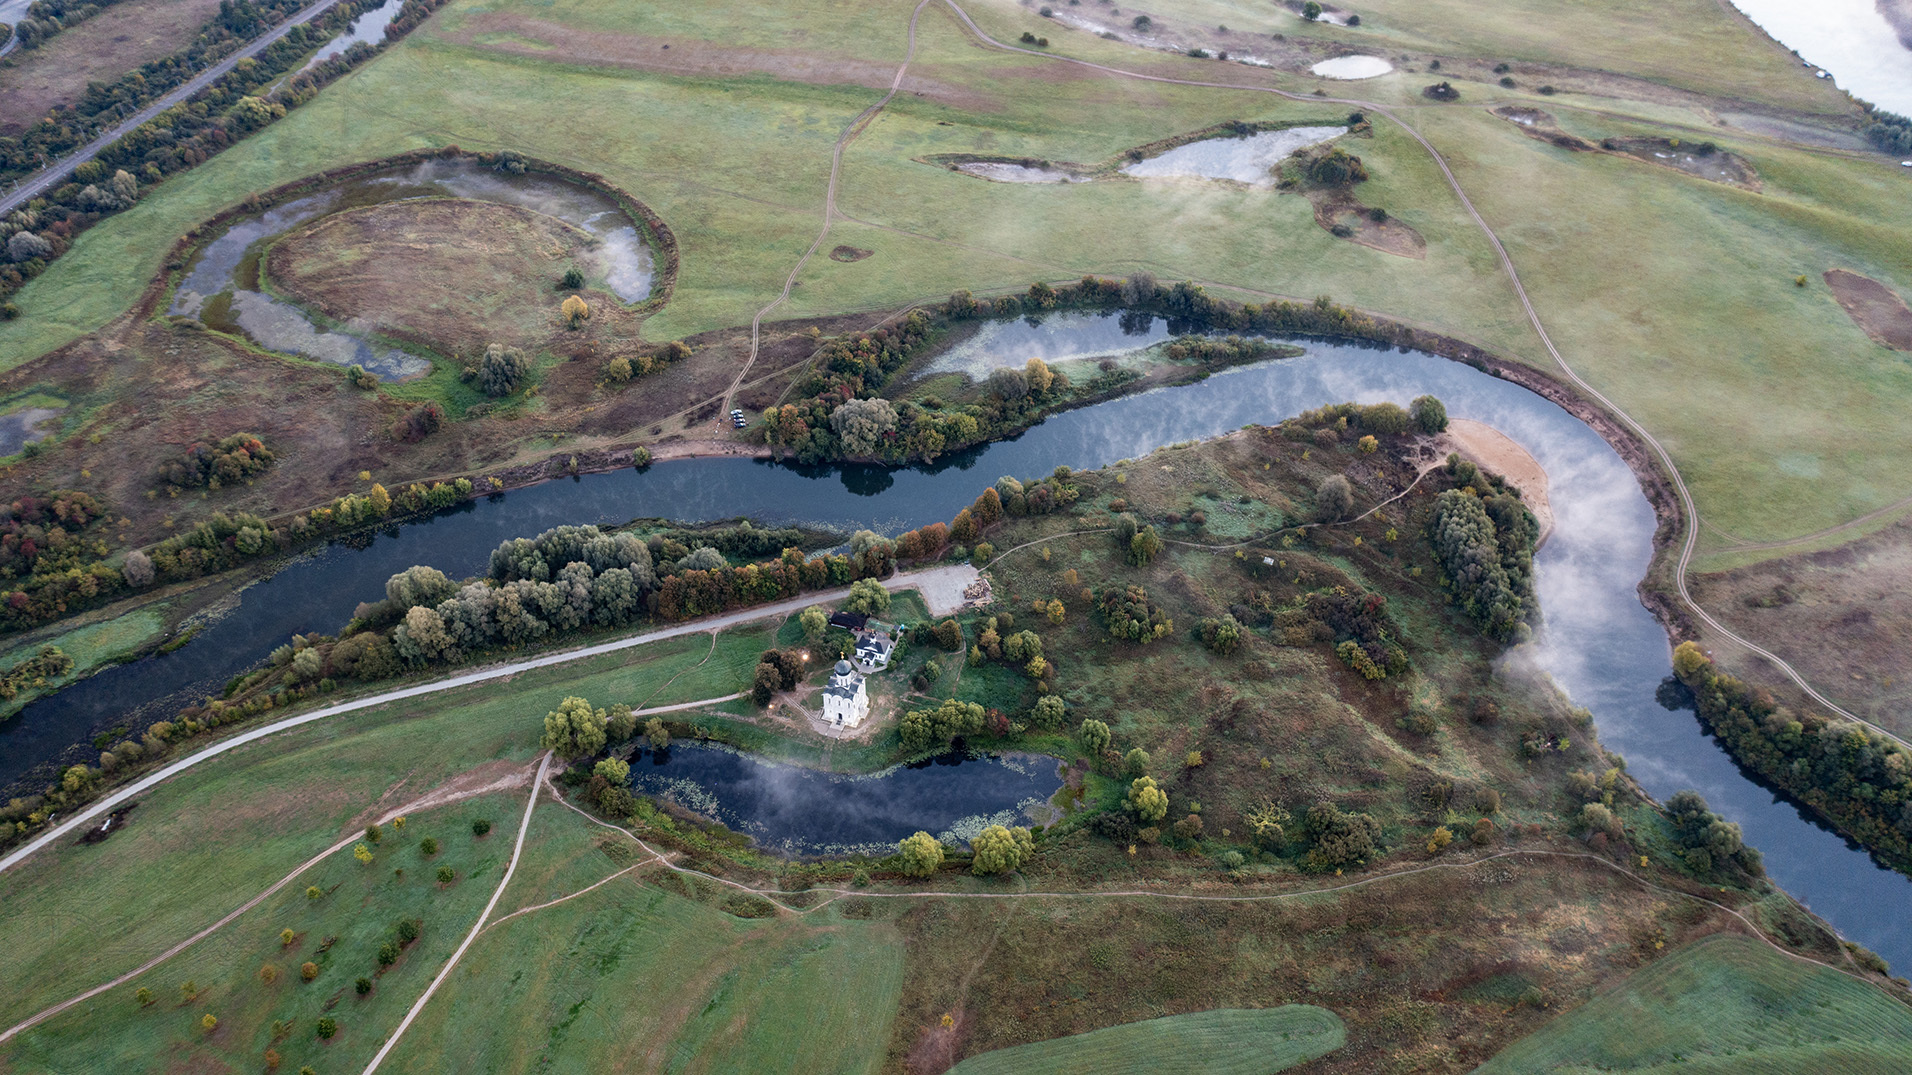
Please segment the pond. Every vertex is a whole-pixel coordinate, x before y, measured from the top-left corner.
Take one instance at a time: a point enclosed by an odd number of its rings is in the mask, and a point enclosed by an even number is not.
[[[1393,69],[1392,64],[1380,57],[1364,55],[1349,55],[1322,61],[1313,65],[1310,70],[1318,76],[1340,80],[1358,80],[1376,77],[1390,73]]]
[[[763,847],[798,855],[889,854],[900,839],[923,830],[952,845],[964,845],[991,823],[1012,826],[1050,823],[1060,815],[1048,802],[1064,783],[1055,757],[1023,754],[992,755],[958,752],[872,774],[846,775],[769,762],[718,747],[679,744],[661,753],[648,750],[632,761],[630,785],[635,793],[665,797],[685,808],[753,837]]]
[[[18,451],[28,443],[41,440],[57,429],[59,419],[63,413],[63,407],[28,406],[0,415],[0,456],[11,455]]]
[[[323,325],[301,308],[267,293],[260,285],[258,264],[263,247],[301,224],[344,209],[422,197],[454,197],[513,205],[554,217],[587,231],[595,241],[579,256],[587,271],[628,304],[648,298],[654,277],[654,261],[635,224],[609,196],[542,174],[510,175],[489,170],[470,160],[434,161],[344,183],[276,206],[266,212],[238,219],[200,249],[176,289],[168,314],[198,318],[215,328],[240,333],[271,350],[340,365],[357,364],[387,380],[403,382],[431,371],[430,360],[375,342],[367,325]]]
[[[1001,182],[1049,184],[1089,182],[1089,178],[1060,170],[1000,162],[970,162],[959,165],[957,170],[965,174]]]
[[[1121,173],[1141,178],[1201,178],[1229,180],[1256,187],[1271,188],[1276,183],[1272,168],[1296,150],[1321,143],[1346,133],[1349,128],[1336,126],[1308,126],[1261,132],[1244,137],[1227,137],[1207,139],[1182,145],[1157,156],[1122,167]]]
[[[1281,419],[1338,400],[1407,402],[1423,392],[1441,397],[1451,416],[1489,423],[1526,448],[1546,470],[1557,523],[1536,557],[1536,578],[1546,624],[1537,643],[1511,659],[1533,661],[1595,717],[1603,744],[1626,757],[1632,774],[1661,800],[1684,787],[1698,790],[1763,852],[1772,878],[1850,936],[1900,965],[1912,964],[1912,881],[1877,864],[1743,773],[1687,712],[1668,711],[1655,698],[1670,669],[1669,640],[1635,593],[1651,558],[1655,517],[1625,462],[1597,434],[1566,411],[1521,387],[1432,355],[1302,338],[1305,356],[1224,371],[1195,384],[1161,389],[1057,415],[1019,436],[914,468],[791,466],[738,458],[688,460],[551,482],[463,505],[453,512],[344,543],[298,561],[241,594],[234,610],[175,653],[115,667],[28,707],[0,727],[0,780],[12,780],[59,759],[91,761],[98,748],[73,745],[113,727],[142,728],[259,660],[294,632],[335,631],[360,600],[378,597],[387,576],[418,562],[459,577],[479,573],[497,542],[564,523],[618,523],[645,515],[704,521],[746,514],[767,522],[875,528],[889,533],[950,517],[1000,475],[1041,476],[1060,464],[1089,469],[1140,456],[1163,445]],[[1090,348],[1057,317],[1043,334],[1002,325],[997,331],[1023,348],[1016,356],[1060,360]]]

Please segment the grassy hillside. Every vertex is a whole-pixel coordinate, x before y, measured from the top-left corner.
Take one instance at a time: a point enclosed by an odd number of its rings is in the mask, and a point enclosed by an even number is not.
[[[1719,937],[1696,943],[1631,976],[1616,987],[1510,1047],[1477,1070],[1477,1075],[1552,1072],[1728,1072],[1768,1075],[1808,1071],[1883,1073],[1904,1071],[1912,1062],[1912,1011],[1872,987],[1825,968],[1800,963],[1744,937]]]
[[[1342,1021],[1331,1012],[1301,1004],[1263,1010],[1221,1010],[1166,1017],[978,1055],[952,1068],[952,1075],[1005,1075],[1033,1071],[1087,1075],[1269,1075],[1333,1052],[1346,1041]]]

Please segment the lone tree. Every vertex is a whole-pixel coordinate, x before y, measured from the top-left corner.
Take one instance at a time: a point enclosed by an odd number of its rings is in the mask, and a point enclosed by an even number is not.
[[[1325,480],[1317,492],[1316,513],[1319,520],[1331,522],[1344,518],[1353,508],[1353,494],[1350,482],[1344,475],[1336,474]]]
[[[881,615],[888,612],[891,604],[891,596],[882,583],[874,579],[863,579],[852,583],[849,595],[844,605],[847,610],[875,615]]]
[[[902,870],[906,875],[914,877],[928,877],[935,873],[944,860],[944,850],[940,842],[926,832],[919,831],[899,842],[898,852],[902,862]]]
[[[1006,872],[1018,869],[1033,853],[1033,838],[1029,829],[1024,827],[1010,829],[1000,825],[991,825],[983,830],[972,842],[972,873],[979,876]]]
[[[1410,406],[1410,416],[1421,431],[1426,434],[1431,435],[1445,431],[1448,425],[1448,418],[1443,402],[1436,397],[1431,395],[1423,395],[1414,399]]]
[[[1099,755],[1108,748],[1111,737],[1110,731],[1106,723],[1093,719],[1086,719],[1081,723],[1078,733],[1078,740],[1085,752],[1092,755]]]
[[[579,296],[574,294],[566,298],[561,305],[560,311],[569,328],[574,330],[580,328],[582,324],[590,315],[590,309],[587,303]]]
[[[594,709],[585,698],[565,697],[556,710],[547,713],[541,745],[568,760],[589,756],[603,750],[607,742],[607,715],[604,709]]]
[[[508,395],[516,389],[529,371],[529,361],[522,350],[493,342],[487,348],[477,372],[477,384],[488,396],[499,397]]]
[[[571,266],[566,270],[561,279],[559,286],[559,290],[578,290],[584,286],[584,276],[576,266]]]
[[[800,616],[800,622],[807,640],[814,642],[822,637],[828,627],[828,615],[820,606],[811,606],[803,611]]]
[[[1159,822],[1165,818],[1168,808],[1168,797],[1157,785],[1153,777],[1141,776],[1133,781],[1127,796],[1128,804],[1139,820],[1146,823]]]

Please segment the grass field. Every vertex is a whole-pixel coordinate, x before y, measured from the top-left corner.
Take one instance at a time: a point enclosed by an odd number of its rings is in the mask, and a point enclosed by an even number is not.
[[[1726,1072],[1765,1075],[1811,1071],[1865,1073],[1903,1072],[1912,1064],[1912,1010],[1871,987],[1829,970],[1802,964],[1742,937],[1721,937],[1699,942],[1654,964],[1511,1047],[1477,1070],[1478,1075],[1549,1072]]]
[[[842,920],[826,909],[800,919],[741,918],[726,912],[720,893],[630,875],[562,905],[528,914],[488,930],[468,954],[451,988],[429,1007],[388,1062],[401,1071],[865,1072],[875,1070],[903,980],[903,959],[893,931],[882,924]],[[633,861],[629,839],[599,829],[562,807],[543,807],[534,821],[535,835],[501,910],[579,890]]]
[[[374,862],[362,866],[344,849],[215,935],[128,984],[25,1032],[4,1047],[12,1070],[87,1071],[150,1069],[156,1059],[173,1069],[252,1070],[262,1067],[268,1047],[282,1055],[285,1069],[352,1070],[366,1062],[464,937],[493,892],[509,856],[525,791],[487,796],[411,816],[400,832],[387,827]],[[375,957],[402,917],[424,923],[419,936],[383,974]],[[327,1042],[314,1030],[322,1014],[336,1019],[338,1033]],[[469,828],[474,818],[489,818],[497,827],[489,837],[477,839]],[[446,864],[456,870],[457,880],[445,887],[436,882],[436,869]],[[418,842],[429,835],[442,846],[435,856],[422,855]],[[300,965],[310,960],[320,968],[312,982],[301,981]],[[369,995],[357,995],[353,982],[363,976],[376,982]],[[159,999],[141,1007],[134,995],[143,986]],[[205,1014],[214,1014],[218,1026],[208,1034],[199,1023]],[[185,1000],[181,987],[191,981],[199,990],[196,999]],[[281,943],[284,928],[297,934],[290,946]],[[308,885],[324,890],[317,900],[307,897]],[[260,977],[265,966],[274,967],[272,983]]]
[[[364,815],[414,799],[452,777],[497,759],[521,765],[533,757],[543,715],[566,695],[579,694],[604,707],[619,701],[663,705],[743,690],[767,636],[760,627],[721,636],[715,655],[708,638],[693,636],[526,674],[506,684],[490,684],[320,722],[222,756],[142,797],[123,832],[98,845],[60,845],[7,873],[7,912],[0,920],[0,976],[14,985],[0,1001],[0,1021],[8,1024],[74,992],[73,969],[51,955],[83,944],[92,953],[87,984],[123,973],[173,942],[212,922],[318,850],[362,823]]]
[[[1262,1010],[1220,1010],[1170,1016],[972,1056],[951,1070],[953,1075],[1005,1075],[1036,1071],[1061,1075],[1271,1075],[1333,1052],[1345,1042],[1346,1032],[1339,1017],[1325,1009],[1302,1004]]]

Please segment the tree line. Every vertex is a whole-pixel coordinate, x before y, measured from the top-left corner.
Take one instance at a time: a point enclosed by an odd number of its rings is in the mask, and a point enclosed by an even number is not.
[[[1470,462],[1450,455],[1446,470],[1462,487],[1441,492],[1436,501],[1428,536],[1454,601],[1491,637],[1505,641],[1527,639],[1540,612],[1533,586],[1532,558],[1538,525],[1521,501],[1492,476],[1486,475]]]
[[[191,167],[281,117],[418,25],[445,0],[407,0],[377,45],[362,43],[309,69],[299,70],[307,55],[382,0],[351,0],[297,27],[193,97],[120,138],[74,170],[66,182],[0,220],[0,300],[5,300],[67,250],[76,236],[104,216],[131,206],[144,188]],[[110,83],[94,82],[72,109],[56,109],[18,135],[0,137],[0,183],[18,181],[82,145],[101,130],[132,115],[239,48],[265,28],[300,10],[307,0],[222,0],[221,10],[189,44]],[[18,316],[13,303],[2,303],[0,317]]]
[[[1698,645],[1688,640],[1674,649],[1674,673],[1692,691],[1701,720],[1740,763],[1809,806],[1891,868],[1912,875],[1912,757],[1893,739],[1856,723],[1796,712],[1778,703],[1769,692],[1720,671]]]

